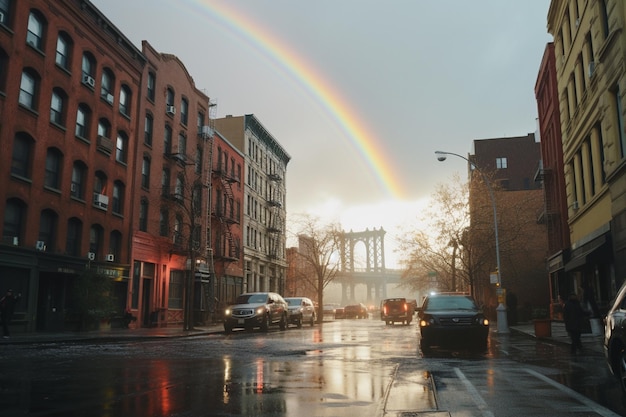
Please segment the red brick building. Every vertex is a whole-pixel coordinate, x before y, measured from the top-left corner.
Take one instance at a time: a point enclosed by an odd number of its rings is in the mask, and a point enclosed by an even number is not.
[[[211,230],[212,240],[211,244],[213,258],[215,282],[213,298],[216,302],[215,307],[215,318],[219,317],[225,306],[232,303],[238,295],[244,291],[243,244],[242,246],[243,230],[242,205],[244,196],[243,183],[244,155],[223,136],[219,132],[215,132],[213,136],[212,156],[211,203]]]
[[[566,276],[564,267],[567,260],[570,243],[570,237],[567,212],[567,200],[565,182],[559,101],[557,83],[554,44],[549,42],[546,46],[535,86],[535,93],[538,109],[542,164],[537,171],[536,179],[543,182],[545,204],[544,209],[541,213],[540,220],[546,224],[548,243],[548,257],[547,262],[551,303],[552,318],[561,319],[559,296],[565,299],[570,290],[567,285]]]
[[[90,268],[114,278],[119,310],[124,310],[129,279],[132,181],[135,159],[134,142],[142,72],[146,62],[144,57],[91,3],[71,0],[48,1],[28,0],[1,2],[0,39],[0,160],[0,215],[4,220],[1,231],[0,260],[0,292],[10,287],[24,296],[17,307],[16,323],[25,330],[58,330],[64,327],[69,288],[83,270]]]
[[[187,319],[194,322],[203,321],[203,313],[208,311],[208,293],[202,285],[202,281],[208,281],[209,259],[207,251],[208,213],[207,205],[210,176],[209,166],[212,136],[203,134],[203,128],[209,124],[209,98],[198,89],[184,65],[175,55],[156,52],[149,43],[144,40],[142,49],[147,61],[142,77],[139,116],[142,132],[137,134],[133,202],[136,208],[133,214],[132,252],[131,256],[133,268],[130,304],[141,326],[165,326],[184,322],[186,295],[195,298],[194,307],[196,317]],[[191,286],[190,274],[196,275]],[[194,260],[194,268],[189,264]]]

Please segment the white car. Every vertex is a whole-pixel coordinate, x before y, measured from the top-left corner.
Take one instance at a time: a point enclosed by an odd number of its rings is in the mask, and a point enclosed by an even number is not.
[[[308,297],[286,297],[284,298],[288,305],[289,313],[289,322],[292,324],[296,324],[298,328],[302,327],[303,322],[313,326],[316,320],[316,313],[314,304]]]

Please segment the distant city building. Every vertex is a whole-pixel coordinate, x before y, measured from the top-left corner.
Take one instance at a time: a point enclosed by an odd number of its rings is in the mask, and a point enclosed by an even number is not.
[[[253,114],[242,116],[228,116],[215,120],[216,129],[245,155],[244,224],[244,268],[245,272],[244,291],[274,291],[282,294],[285,289],[287,263],[286,256],[286,177],[287,165],[291,157],[274,137]]]

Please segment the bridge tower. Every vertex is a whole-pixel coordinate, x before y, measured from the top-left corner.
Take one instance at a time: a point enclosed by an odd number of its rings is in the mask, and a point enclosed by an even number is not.
[[[386,232],[382,227],[379,229],[367,230],[359,232],[343,232],[341,236],[340,248],[341,260],[340,272],[342,276],[348,277],[342,280],[342,305],[355,300],[355,290],[356,280],[348,278],[355,275],[355,272],[363,273],[373,277],[383,277],[382,281],[373,279],[367,281],[367,301],[371,303],[372,299],[377,301],[386,297],[386,287],[384,278],[386,273],[384,253],[384,236]],[[360,242],[364,243],[366,251],[366,264],[365,271],[356,271],[355,266],[354,251],[355,245]]]

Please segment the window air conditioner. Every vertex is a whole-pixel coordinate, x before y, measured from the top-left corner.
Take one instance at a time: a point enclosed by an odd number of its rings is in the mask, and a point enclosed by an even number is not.
[[[114,260],[114,254],[107,254],[106,257],[106,261],[111,262],[115,261]]]
[[[46,250],[46,246],[44,241],[37,241],[35,246],[37,250],[41,251],[45,251]]]
[[[92,77],[88,75],[83,75],[83,83],[90,86],[90,87],[94,87],[95,85],[95,79]]]
[[[174,115],[176,113],[176,109],[175,106],[171,105],[167,105],[166,108],[166,112],[169,114]]]
[[[95,193],[94,196],[94,203],[97,207],[104,208],[104,209],[108,208],[109,197],[108,196],[103,194]]]
[[[97,255],[93,252],[88,252],[87,256],[89,260],[93,261],[94,259],[95,261],[96,256]]]
[[[5,21],[5,16],[3,12],[0,12],[0,23],[4,23]]]
[[[78,184],[74,183],[71,183],[70,187],[70,191],[73,193],[76,193],[78,190]]]
[[[209,126],[202,126],[201,130],[204,137],[209,137],[213,136],[213,129]]]

